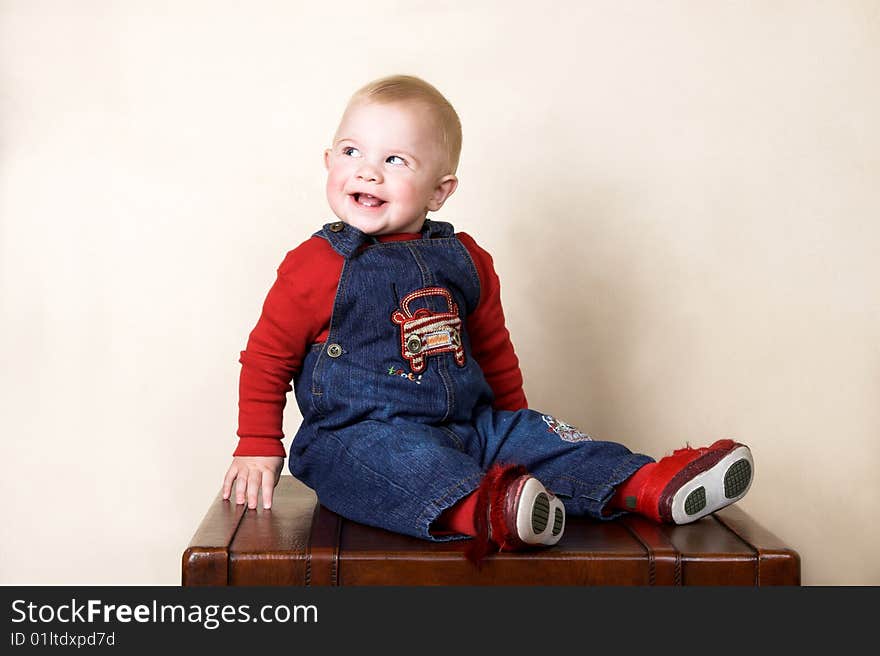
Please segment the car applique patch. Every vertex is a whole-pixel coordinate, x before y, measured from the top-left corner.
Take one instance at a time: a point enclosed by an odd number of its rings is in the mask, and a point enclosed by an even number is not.
[[[542,415],[542,419],[548,425],[548,432],[556,433],[563,441],[571,442],[592,441],[591,437],[583,433],[576,428],[549,415]]]
[[[461,320],[458,307],[448,290],[438,287],[429,287],[412,292],[402,299],[400,308],[392,313],[391,320],[400,327],[401,356],[410,363],[411,370],[416,374],[425,370],[427,357],[448,352],[453,353],[456,364],[462,368],[465,364],[465,354],[461,336]],[[441,297],[446,301],[447,311],[435,312],[422,307],[411,312],[410,305],[414,300],[433,296]]]

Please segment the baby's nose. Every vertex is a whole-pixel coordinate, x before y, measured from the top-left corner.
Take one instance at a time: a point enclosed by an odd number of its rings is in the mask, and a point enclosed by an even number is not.
[[[381,178],[381,175],[377,168],[368,163],[364,163],[358,170],[356,174],[358,178],[368,182],[379,182]]]

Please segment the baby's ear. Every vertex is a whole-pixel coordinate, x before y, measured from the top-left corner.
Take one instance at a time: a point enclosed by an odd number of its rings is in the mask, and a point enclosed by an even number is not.
[[[458,179],[453,175],[446,175],[437,184],[432,195],[429,200],[428,207],[428,211],[436,211],[440,209],[448,198],[452,195],[457,188],[458,184]]]
[[[324,150],[324,161],[325,169],[329,170],[330,166],[330,157],[332,150],[328,148]]]

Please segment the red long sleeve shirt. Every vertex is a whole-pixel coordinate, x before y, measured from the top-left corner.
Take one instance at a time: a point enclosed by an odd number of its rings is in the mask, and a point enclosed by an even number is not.
[[[344,260],[325,239],[314,236],[288,253],[277,271],[277,277],[265,300],[261,315],[239,359],[242,365],[239,387],[239,442],[233,456],[284,456],[282,421],[288,393],[292,390],[291,382],[301,369],[304,357],[312,344],[326,341],[336,291]],[[472,355],[480,366],[495,396],[494,408],[515,410],[527,407],[518,360],[505,325],[500,296],[500,283],[490,255],[465,233],[457,233],[457,237],[473,259],[480,281],[480,299],[477,307],[466,319],[472,347]],[[420,238],[419,233],[381,236],[380,241],[394,241]]]

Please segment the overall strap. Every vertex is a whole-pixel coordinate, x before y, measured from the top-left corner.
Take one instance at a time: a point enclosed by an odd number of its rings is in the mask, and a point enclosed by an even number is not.
[[[449,238],[454,236],[455,232],[453,225],[447,222],[437,221],[426,219],[422,228],[422,239],[443,238]]]
[[[314,234],[327,240],[333,249],[346,259],[350,259],[358,253],[362,246],[378,243],[376,238],[366,234],[356,228],[341,221],[325,224],[322,229]],[[422,229],[422,239],[451,238],[456,233],[451,223],[429,220],[425,220]]]
[[[334,250],[346,259],[351,259],[359,250],[364,244],[371,244],[376,242],[375,238],[367,235],[355,227],[348,225],[341,221],[325,224],[320,231],[314,233],[314,236],[318,236],[326,239]]]

